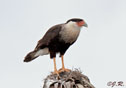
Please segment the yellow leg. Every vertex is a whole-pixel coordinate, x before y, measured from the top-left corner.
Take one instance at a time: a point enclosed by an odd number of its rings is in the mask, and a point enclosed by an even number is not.
[[[64,63],[63,55],[61,56],[62,64],[62,68],[58,71],[61,72],[66,72],[64,71],[69,72],[70,70],[65,68]]]
[[[64,62],[63,56],[61,56],[62,64],[62,69],[65,69]]]
[[[54,64],[54,74],[59,74],[56,67],[56,58],[54,56],[53,60]]]

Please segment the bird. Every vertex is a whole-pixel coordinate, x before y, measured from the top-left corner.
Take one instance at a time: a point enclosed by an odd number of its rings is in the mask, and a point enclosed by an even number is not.
[[[37,45],[34,50],[28,53],[24,58],[24,62],[29,62],[40,56],[47,55],[49,54],[51,59],[53,59],[54,67],[54,72],[52,73],[57,74],[59,74],[61,72],[71,71],[69,69],[65,68],[64,63],[64,55],[68,49],[72,44],[74,44],[78,37],[83,26],[88,27],[87,23],[82,19],[80,18],[72,18],[68,20],[64,23],[59,24],[55,25],[50,28],[49,29],[42,38],[38,41]],[[57,70],[56,63],[56,56],[58,52],[60,55],[60,56],[62,63],[62,68],[59,70]]]

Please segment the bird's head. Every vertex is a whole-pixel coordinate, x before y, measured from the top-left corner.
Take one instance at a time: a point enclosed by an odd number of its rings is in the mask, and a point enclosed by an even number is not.
[[[69,19],[66,23],[67,24],[80,27],[84,27],[82,26],[88,27],[87,23],[82,19],[78,18],[71,18],[73,19]]]

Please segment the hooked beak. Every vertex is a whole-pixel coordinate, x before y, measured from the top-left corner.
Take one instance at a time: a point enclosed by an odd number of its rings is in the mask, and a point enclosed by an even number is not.
[[[82,26],[88,27],[87,23],[86,23]]]

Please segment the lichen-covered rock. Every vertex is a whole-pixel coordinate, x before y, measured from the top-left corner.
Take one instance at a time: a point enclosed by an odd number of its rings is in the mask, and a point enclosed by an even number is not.
[[[43,88],[95,88],[90,82],[90,81],[87,76],[83,75],[81,71],[80,73],[80,71],[76,69],[76,70],[68,72],[63,72],[59,74],[59,76],[55,74],[55,75],[51,73],[49,76],[48,75],[46,79],[45,79]]]

